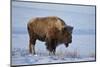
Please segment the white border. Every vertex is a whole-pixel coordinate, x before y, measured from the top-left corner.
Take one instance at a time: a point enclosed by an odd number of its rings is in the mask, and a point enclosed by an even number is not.
[[[1,59],[0,63],[0,67],[10,67],[10,0],[1,0],[0,3],[0,61]],[[36,67],[45,67],[49,66],[47,67],[53,67],[51,66],[56,67],[67,67],[65,66],[70,67],[81,67],[79,66],[84,67],[88,67],[86,66],[91,67],[98,67],[100,63],[100,3],[99,5],[100,1],[100,0],[34,0],[34,1],[49,2],[64,3],[80,4],[92,5],[96,5],[97,7],[97,61],[95,62],[91,62],[77,63],[60,64],[46,65],[39,65]],[[29,67],[34,67],[32,66],[26,66]]]
[[[49,2],[62,3],[67,3],[78,4],[82,4],[91,5],[95,5],[96,4],[96,0],[19,0],[22,1],[36,1],[45,2]]]
[[[4,0],[0,1],[0,67],[7,67],[11,65],[9,65],[10,61],[10,0]]]

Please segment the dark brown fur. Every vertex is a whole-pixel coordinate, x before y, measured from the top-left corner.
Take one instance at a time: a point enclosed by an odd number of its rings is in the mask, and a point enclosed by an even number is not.
[[[46,46],[48,50],[52,53],[52,51],[55,55],[56,46],[57,46],[62,43],[63,43],[67,46],[65,47],[68,47],[68,44],[72,42],[72,31],[73,27],[66,25],[64,21],[61,19],[57,17],[53,16],[49,17],[40,17],[34,18],[30,20],[27,26],[29,35],[30,40],[29,38],[29,52],[32,53],[32,49],[35,55],[35,43],[37,39],[41,41],[45,41],[46,42]],[[71,29],[68,29],[69,28]]]

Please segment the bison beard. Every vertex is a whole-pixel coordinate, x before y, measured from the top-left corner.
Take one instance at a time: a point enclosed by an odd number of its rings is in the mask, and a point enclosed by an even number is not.
[[[45,41],[47,43],[45,44],[48,51],[49,51],[49,55],[52,54],[54,54],[55,56],[56,48],[58,45],[59,44],[63,43],[67,47],[70,45],[68,44],[72,42],[72,33],[73,27],[66,25],[64,21],[61,19],[57,17],[52,16],[50,17],[38,17],[30,20],[27,26],[28,31],[29,35],[29,52],[35,54],[35,43],[37,39],[41,41]]]
[[[57,41],[53,39],[52,40],[52,41],[46,43],[46,46],[49,51],[50,51],[49,55],[54,54],[55,55],[57,45]],[[70,45],[67,43],[65,43],[66,48]]]

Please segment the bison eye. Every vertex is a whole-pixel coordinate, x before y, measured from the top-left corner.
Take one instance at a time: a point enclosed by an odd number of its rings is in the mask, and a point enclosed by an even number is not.
[[[65,33],[67,30],[67,28],[65,27],[63,28],[62,29],[62,33]]]

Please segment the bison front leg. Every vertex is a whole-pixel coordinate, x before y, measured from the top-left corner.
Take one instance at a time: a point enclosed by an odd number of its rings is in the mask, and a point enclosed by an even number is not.
[[[49,52],[49,55],[55,55],[55,51],[57,50],[53,49],[51,49],[53,50]]]
[[[56,42],[53,38],[52,40],[49,40],[46,44],[47,48],[49,51],[49,55],[55,55],[56,47]]]
[[[53,50],[53,54],[55,55],[56,49],[55,47]]]
[[[57,42],[56,38],[55,40],[52,41],[54,41],[53,44],[53,54],[55,55],[57,43]]]
[[[47,50],[49,51],[49,55],[51,55],[53,50],[52,48],[51,41],[52,40],[47,40],[46,45]]]

